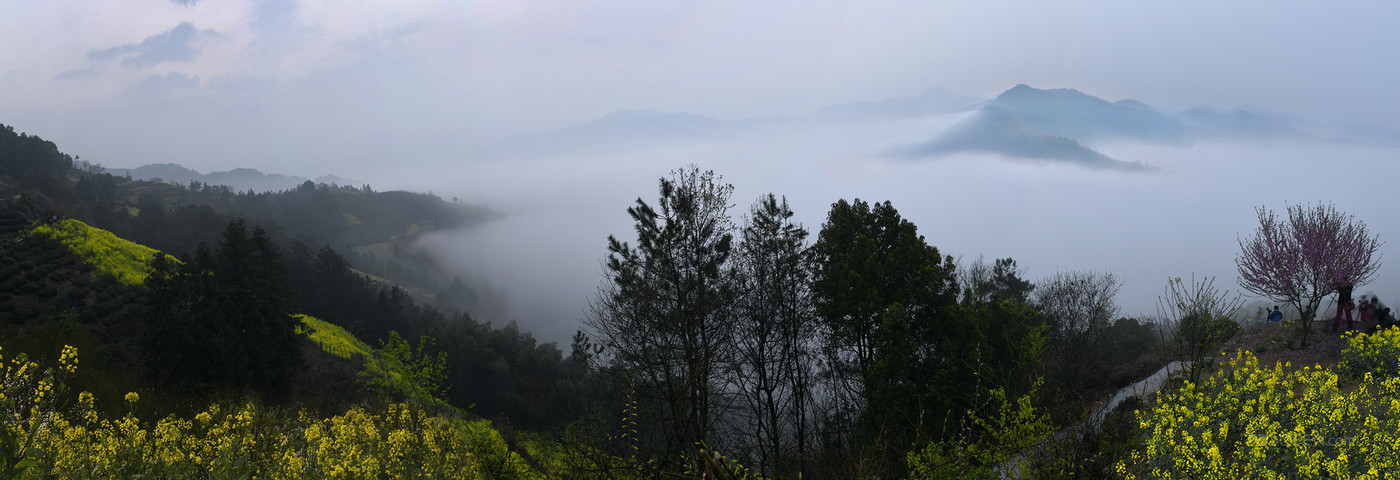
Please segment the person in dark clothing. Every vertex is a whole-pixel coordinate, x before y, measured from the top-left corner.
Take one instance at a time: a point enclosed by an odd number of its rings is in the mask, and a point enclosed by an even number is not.
[[[1353,326],[1353,321],[1351,313],[1356,307],[1354,303],[1349,298],[1343,303],[1339,304],[1337,315],[1332,319],[1330,331],[1335,331],[1339,329],[1342,321],[1344,317],[1346,321],[1347,330],[1351,330]]]
[[[1337,301],[1337,311],[1331,324],[1331,331],[1336,331],[1339,327],[1341,321],[1344,317],[1350,330],[1353,322],[1351,312],[1356,308],[1352,298],[1353,285],[1349,284],[1345,284],[1337,287],[1338,300]]]
[[[1357,319],[1363,329],[1369,325],[1373,318],[1375,303],[1372,301],[1368,301],[1366,297],[1362,296],[1357,309],[1358,318]]]
[[[1268,318],[1268,322],[1272,323],[1276,323],[1282,321],[1283,315],[1278,306],[1274,306],[1273,311],[1269,313]]]
[[[1378,321],[1378,330],[1381,329],[1390,328],[1395,325],[1396,321],[1395,317],[1391,313],[1391,308],[1381,308],[1376,314]]]

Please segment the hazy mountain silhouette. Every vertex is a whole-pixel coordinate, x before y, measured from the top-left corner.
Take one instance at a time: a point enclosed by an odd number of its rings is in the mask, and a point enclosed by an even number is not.
[[[1068,162],[1090,168],[1141,171],[1153,168],[1130,159],[1114,159],[1092,148],[1100,141],[1128,141],[1183,145],[1199,140],[1294,140],[1348,142],[1400,147],[1400,131],[1375,127],[1324,125],[1286,114],[1243,108],[1226,112],[1209,107],[1199,107],[1171,115],[1132,98],[1112,102],[1072,89],[1037,89],[1021,83],[988,101],[935,88],[919,96],[828,105],[810,115],[727,121],[688,113],[651,110],[619,110],[600,118],[556,130],[510,136],[484,149],[486,156],[516,157],[585,156],[620,153],[703,142],[745,140],[805,131],[809,128],[827,129],[822,135],[839,135],[847,125],[893,120],[913,120],[961,112],[973,112],[954,126],[913,147],[895,150],[897,155],[919,157],[948,155],[963,152],[990,153],[1015,158]]]
[[[1238,109],[1225,113],[1209,107],[1197,107],[1180,113],[1176,116],[1191,126],[1214,134],[1232,137],[1265,138],[1306,138],[1311,137],[1284,122],[1266,117],[1244,109]]]
[[[1334,124],[1320,123],[1296,115],[1251,107],[1245,107],[1237,110],[1266,120],[1282,124],[1300,133],[1296,138],[1311,140],[1362,144],[1387,147],[1400,147],[1400,130],[1374,126],[1351,124]]]
[[[918,97],[893,98],[877,101],[866,101],[832,105],[821,108],[811,116],[818,120],[829,121],[858,121],[888,119],[906,119],[960,112],[973,108],[987,101],[986,99],[959,94],[934,87]]]
[[[751,125],[755,121],[725,121],[688,113],[625,109],[616,111],[598,119],[547,132],[514,135],[501,140],[488,149],[489,153],[511,156],[546,156],[568,154],[594,154],[623,152],[714,138],[732,134],[744,126]]]
[[[258,192],[271,191],[281,191],[295,188],[309,180],[303,177],[264,173],[252,168],[241,168],[204,174],[174,163],[146,165],[132,169],[109,168],[107,171],[114,174],[126,174],[134,179],[143,180],[158,179],[169,184],[187,184],[193,181],[215,185],[225,185],[237,191],[253,190]],[[352,181],[333,175],[328,175],[316,178],[315,183],[346,185],[353,185]]]
[[[1058,135],[1081,140],[1116,138],[1172,142],[1183,140],[1190,128],[1182,122],[1134,99],[1111,102],[1071,89],[1039,90],[1021,83],[998,96],[987,108],[999,107],[1022,123],[1029,134]]]
[[[992,153],[1017,158],[1068,162],[1089,168],[1135,171],[1144,171],[1152,169],[1141,163],[1116,160],[1083,145],[1077,140],[1066,136],[1035,133],[1025,122],[1003,107],[993,105],[985,107],[972,118],[959,124],[932,141],[904,152],[916,156],[938,156],[959,153]]]
[[[1080,143],[1084,139],[1122,138],[1160,142],[1178,142],[1184,139],[1189,129],[1185,124],[1140,102],[1129,100],[1111,102],[1070,89],[1041,90],[1020,84],[1000,95],[963,121],[927,142],[901,153],[916,156],[938,156],[964,152],[1001,154],[1009,157],[1068,162],[1090,168],[1143,171],[1152,169],[1141,163],[1113,159]]]

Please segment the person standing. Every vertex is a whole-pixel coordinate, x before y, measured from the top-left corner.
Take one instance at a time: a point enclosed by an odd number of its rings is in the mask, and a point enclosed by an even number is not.
[[[1352,318],[1351,313],[1355,306],[1352,300],[1352,294],[1353,286],[1350,284],[1345,284],[1337,287],[1338,300],[1337,303],[1337,311],[1331,323],[1331,331],[1335,331],[1339,328],[1341,320],[1345,316],[1349,329],[1352,323]]]
[[[1361,298],[1360,304],[1357,308],[1358,317],[1358,321],[1361,325],[1361,329],[1365,329],[1371,322],[1375,305],[1372,301],[1368,301],[1367,297],[1363,296]]]
[[[1283,316],[1278,306],[1274,306],[1273,311],[1269,313],[1268,318],[1268,322],[1273,323],[1277,323],[1282,320]]]
[[[1347,329],[1350,330],[1353,325],[1352,312],[1356,307],[1351,299],[1347,298],[1346,300],[1338,305],[1337,315],[1332,319],[1330,331],[1337,331],[1340,327],[1344,317],[1346,321]]]

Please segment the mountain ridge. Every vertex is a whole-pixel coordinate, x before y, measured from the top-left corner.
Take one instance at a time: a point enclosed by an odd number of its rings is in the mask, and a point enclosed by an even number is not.
[[[159,180],[165,183],[184,184],[197,181],[206,184],[227,186],[238,191],[272,192],[293,189],[309,181],[319,184],[351,185],[356,182],[334,175],[324,175],[311,180],[301,176],[265,173],[253,168],[240,167],[225,171],[215,171],[206,174],[176,163],[145,164],[135,168],[105,168],[106,173],[123,174],[134,179],[151,181]]]

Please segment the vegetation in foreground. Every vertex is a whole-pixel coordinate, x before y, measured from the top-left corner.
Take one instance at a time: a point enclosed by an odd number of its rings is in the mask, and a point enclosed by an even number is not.
[[[99,413],[89,392],[70,393],[66,380],[78,371],[78,351],[66,345],[56,367],[45,369],[21,355],[2,361],[0,409],[0,452],[5,478],[276,478],[340,479],[393,478],[540,478],[519,455],[511,452],[489,421],[438,414],[413,403],[389,404],[379,408],[352,407],[338,415],[326,417],[248,402],[228,404],[216,403],[190,417],[168,416],[154,421],[141,419],[134,413],[142,399],[135,393],[126,394],[129,412],[117,418]]]
[[[1282,479],[1301,478],[1388,479],[1400,476],[1400,378],[1395,367],[1400,350],[1400,329],[1387,329],[1375,334],[1349,334],[1340,363],[1327,369],[1316,365],[1297,368],[1285,363],[1262,367],[1253,352],[1237,351],[1219,370],[1198,384],[1187,381],[1176,390],[1163,393],[1151,408],[1138,413],[1146,445],[1116,468],[1127,479]]]

